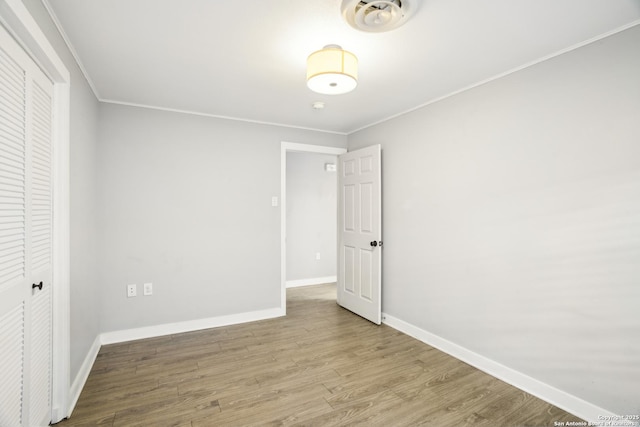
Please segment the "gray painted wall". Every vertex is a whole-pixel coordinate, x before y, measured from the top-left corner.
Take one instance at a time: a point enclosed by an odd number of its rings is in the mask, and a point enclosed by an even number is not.
[[[286,216],[287,222],[287,281],[294,280],[318,278],[337,275],[337,172],[325,172],[325,163],[337,164],[337,156],[298,152],[287,152]],[[315,259],[318,252],[320,253],[320,260]]]
[[[98,279],[100,274],[97,257],[97,193],[97,140],[98,102],[43,5],[40,0],[22,0],[71,74],[70,159],[70,244],[71,266],[70,272],[71,334],[70,368],[71,382],[75,378],[90,348],[97,336],[101,332],[98,315],[99,296]]]
[[[640,84],[640,28],[633,29],[348,137],[350,149],[381,142],[384,150],[384,308],[385,312],[616,413],[639,413],[640,315],[640,262],[640,143]],[[71,72],[71,376],[72,380],[99,332],[275,307],[279,302],[279,210],[270,206],[270,197],[279,193],[279,141],[344,146],[346,137],[111,105],[100,106],[39,0],[23,1]],[[155,296],[125,299],[125,284],[154,281]]]
[[[640,414],[640,163],[640,26],[349,136],[349,150],[380,142],[383,148],[383,230],[385,246],[383,265],[383,311],[400,319],[617,414]]]
[[[280,141],[346,147],[346,136],[115,105],[102,103],[100,119],[100,202],[101,260],[102,268],[100,317],[103,331],[112,331],[276,308],[280,306],[280,207],[271,207],[271,196],[280,196]],[[130,283],[138,284],[139,297],[126,298],[125,286]],[[141,284],[153,282],[154,296],[142,296]]]

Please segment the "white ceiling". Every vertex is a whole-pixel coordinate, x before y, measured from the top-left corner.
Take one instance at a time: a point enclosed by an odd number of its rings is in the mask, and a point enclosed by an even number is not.
[[[640,21],[640,0],[417,0],[418,10],[404,26],[388,33],[367,33],[354,30],[342,18],[338,0],[45,0],[100,100],[188,111],[202,114],[344,133],[349,133],[447,95]],[[306,56],[328,44],[338,44],[357,55],[359,62],[359,86],[349,94],[332,96],[315,94],[305,86]],[[319,100],[327,102],[325,110],[313,110],[310,104]]]

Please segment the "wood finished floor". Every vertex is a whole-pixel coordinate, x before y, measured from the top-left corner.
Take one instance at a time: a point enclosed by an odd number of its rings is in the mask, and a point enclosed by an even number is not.
[[[287,290],[287,317],[111,345],[102,347],[72,416],[57,426],[178,426],[182,427],[274,425],[329,426],[355,425],[376,426],[553,426],[555,421],[579,421],[576,417],[482,372],[440,351],[384,325],[377,326],[337,306],[334,285],[321,285]]]

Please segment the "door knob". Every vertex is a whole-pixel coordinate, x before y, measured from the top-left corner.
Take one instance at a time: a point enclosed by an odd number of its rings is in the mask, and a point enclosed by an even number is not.
[[[32,289],[39,288],[37,289],[42,290],[43,284],[42,280],[39,284],[32,284]]]
[[[377,241],[371,241],[370,244],[373,248],[374,247],[378,246],[378,245]]]

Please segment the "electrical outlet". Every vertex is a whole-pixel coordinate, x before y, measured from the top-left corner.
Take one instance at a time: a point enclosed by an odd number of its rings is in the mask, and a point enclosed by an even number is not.
[[[152,283],[144,283],[143,288],[143,293],[145,296],[152,295],[153,293],[153,287]]]
[[[321,255],[320,252],[317,252],[316,255],[316,260],[320,260],[321,259]]]
[[[128,285],[127,286],[127,297],[136,297],[137,295],[137,285],[135,284],[130,284]]]

